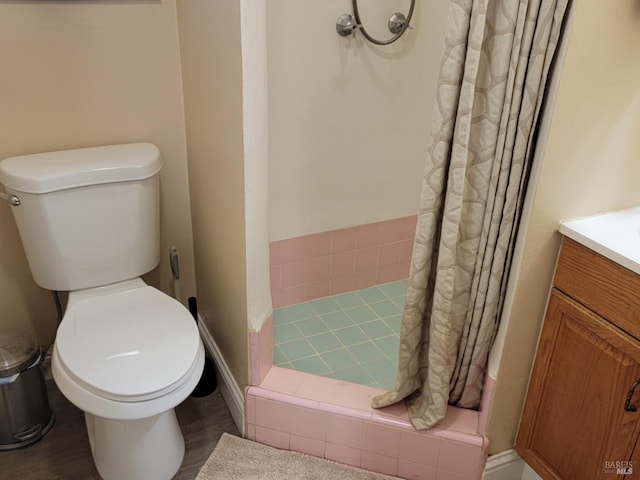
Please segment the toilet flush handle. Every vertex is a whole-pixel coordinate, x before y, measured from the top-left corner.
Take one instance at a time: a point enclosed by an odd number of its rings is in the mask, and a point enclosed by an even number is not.
[[[19,197],[13,194],[7,194],[3,192],[0,192],[0,198],[6,200],[13,206],[20,206],[21,204]]]

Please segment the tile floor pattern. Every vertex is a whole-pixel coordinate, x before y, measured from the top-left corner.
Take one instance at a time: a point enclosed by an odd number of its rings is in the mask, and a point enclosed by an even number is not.
[[[279,308],[274,311],[274,365],[383,389],[393,388],[395,380],[401,318],[408,281],[407,279]]]

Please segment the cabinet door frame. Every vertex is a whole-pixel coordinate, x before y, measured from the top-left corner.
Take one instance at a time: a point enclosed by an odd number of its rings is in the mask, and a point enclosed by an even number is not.
[[[541,406],[545,398],[547,380],[552,373],[551,366],[560,330],[571,322],[576,323],[573,319],[580,318],[579,328],[589,333],[632,360],[632,374],[626,375],[635,379],[640,378],[640,342],[613,325],[603,318],[575,301],[554,287],[551,294],[533,369],[516,444],[516,450],[525,461],[545,479],[566,480],[535,449],[533,442],[537,424],[541,413]],[[631,460],[635,443],[640,433],[640,386],[637,390],[632,403],[639,406],[638,412],[624,412],[625,399],[633,381],[629,380],[629,385],[622,385],[626,380],[620,384],[620,391],[613,394],[620,397],[621,423],[627,431],[629,446],[624,458],[610,459],[616,461]],[[612,475],[605,476],[603,464],[601,472],[593,472],[593,478],[623,478]],[[581,440],[571,437],[571,432],[567,432],[568,441]]]

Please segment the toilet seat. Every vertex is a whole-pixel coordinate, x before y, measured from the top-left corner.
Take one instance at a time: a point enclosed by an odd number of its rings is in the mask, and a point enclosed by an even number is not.
[[[143,402],[164,396],[181,387],[189,380],[202,348],[196,323],[184,306],[172,298],[136,279],[119,285],[99,288],[76,296],[70,303],[58,330],[56,341],[56,352],[61,368],[76,384],[99,397],[120,402]]]

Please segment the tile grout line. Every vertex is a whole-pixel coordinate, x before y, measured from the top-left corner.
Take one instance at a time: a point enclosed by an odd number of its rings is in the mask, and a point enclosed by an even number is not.
[[[287,321],[282,323],[276,320],[276,326],[292,325],[301,336],[284,342],[278,342],[273,345],[280,349],[288,363],[295,367],[295,363],[307,359],[316,359],[329,371],[323,371],[322,375],[341,378],[336,374],[357,367],[374,381],[366,381],[367,385],[385,388],[380,382],[395,381],[395,373],[392,379],[385,375],[381,378],[372,371],[369,366],[376,362],[387,362],[393,366],[397,361],[397,351],[394,353],[385,351],[376,341],[388,338],[394,338],[397,334],[386,319],[394,318],[402,314],[401,309],[396,302],[400,297],[399,293],[407,288],[404,280],[393,282],[356,291],[331,296],[300,303],[292,307],[303,310],[299,318],[294,318],[285,310],[292,306],[280,308]],[[314,353],[294,360],[286,353],[285,344],[304,339]],[[325,361],[323,354],[342,351],[355,361],[355,364],[350,364],[342,368],[333,368]],[[324,334],[331,334],[333,338],[337,339],[341,346],[321,352],[322,347],[314,345],[309,339]],[[339,331],[355,327],[367,340],[348,345],[345,344],[345,340],[339,335]],[[297,323],[305,320],[320,321],[325,328],[307,336]],[[326,322],[323,316],[340,313],[350,320],[351,324],[334,328]],[[354,347],[366,345],[383,355],[376,355],[363,361],[350,350]],[[383,316],[370,306],[387,301],[391,302],[400,311]],[[375,338],[360,326],[374,324],[383,326],[392,333]],[[363,307],[367,307],[369,311],[375,317],[360,321],[351,316],[348,311]],[[336,307],[328,307],[332,310],[321,311],[320,302],[330,300]],[[336,297],[346,298],[355,296],[358,302],[340,302]],[[376,295],[370,302],[371,295],[364,296],[359,293],[369,291]],[[392,289],[397,286],[395,291],[378,287],[388,286]]]

